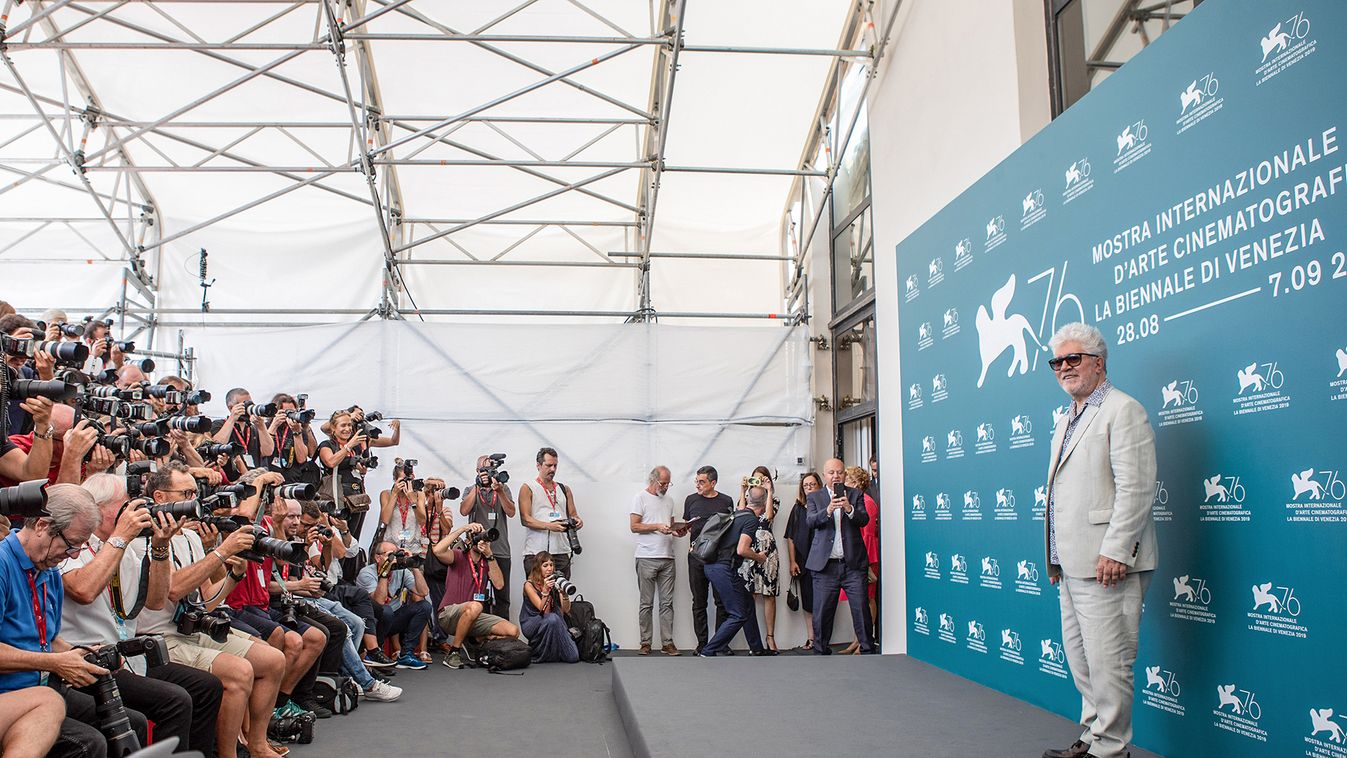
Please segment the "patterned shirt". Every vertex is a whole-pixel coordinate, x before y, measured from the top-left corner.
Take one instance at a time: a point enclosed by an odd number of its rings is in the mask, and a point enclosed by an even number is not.
[[[1060,457],[1069,447],[1079,421],[1082,417],[1087,406],[1100,406],[1112,388],[1112,384],[1107,378],[1088,396],[1077,412],[1069,412],[1069,418],[1059,452],[1058,464],[1060,467]],[[1055,489],[1051,481],[1049,485],[1047,507],[1049,527],[1049,538],[1050,562],[1055,565],[1060,565],[1056,538],[1054,501]]]

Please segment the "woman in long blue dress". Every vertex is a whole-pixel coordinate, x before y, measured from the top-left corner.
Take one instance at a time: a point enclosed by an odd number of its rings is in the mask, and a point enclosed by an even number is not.
[[[536,554],[533,566],[524,585],[524,601],[520,614],[520,626],[523,633],[528,639],[532,652],[531,658],[533,663],[557,662],[576,663],[579,659],[579,652],[575,641],[571,636],[565,617],[570,607],[569,597],[557,590],[554,583],[555,565],[551,555],[545,551]]]

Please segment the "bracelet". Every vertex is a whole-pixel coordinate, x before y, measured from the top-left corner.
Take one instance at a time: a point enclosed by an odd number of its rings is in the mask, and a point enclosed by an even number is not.
[[[164,561],[169,559],[170,553],[170,549],[167,545],[163,547],[151,547],[151,561]]]
[[[243,581],[245,577],[243,574],[235,574],[232,570],[227,572],[228,577],[236,583]]]
[[[217,550],[212,550],[211,554],[219,560],[223,566],[227,564],[227,559]]]

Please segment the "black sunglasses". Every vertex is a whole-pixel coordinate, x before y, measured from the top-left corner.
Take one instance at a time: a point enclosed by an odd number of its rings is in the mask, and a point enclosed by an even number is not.
[[[1079,366],[1085,356],[1094,357],[1098,357],[1098,354],[1088,353],[1071,353],[1066,355],[1049,359],[1048,364],[1051,369],[1055,372],[1060,370],[1064,365],[1070,368],[1074,368]]]

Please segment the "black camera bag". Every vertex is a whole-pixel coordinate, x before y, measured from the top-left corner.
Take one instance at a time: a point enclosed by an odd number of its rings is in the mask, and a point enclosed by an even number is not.
[[[608,652],[611,640],[609,627],[596,616],[593,604],[583,599],[583,595],[577,595],[570,603],[571,610],[567,617],[568,626],[572,629],[572,636],[576,637],[580,661],[600,663],[608,659]]]
[[[355,710],[359,705],[359,689],[352,678],[340,674],[326,673],[320,673],[315,679],[313,687],[313,695],[318,704],[330,710],[335,714],[342,715]]]
[[[493,638],[485,641],[477,648],[475,658],[478,666],[492,672],[506,671],[525,668],[531,664],[531,649],[528,644],[516,638]]]

